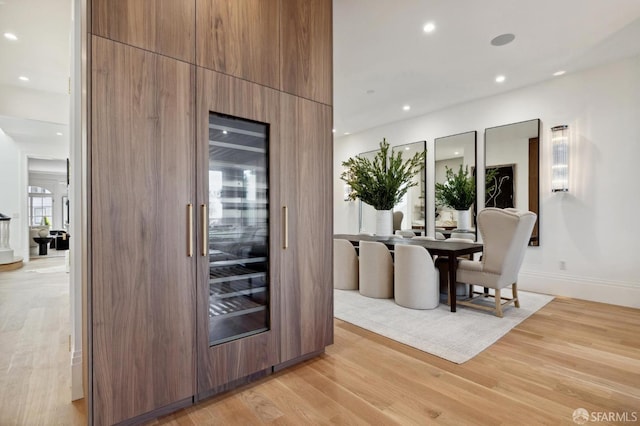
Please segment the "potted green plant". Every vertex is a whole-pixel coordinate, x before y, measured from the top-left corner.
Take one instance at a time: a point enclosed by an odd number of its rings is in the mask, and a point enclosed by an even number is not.
[[[475,201],[475,192],[476,186],[474,177],[469,175],[468,167],[461,164],[457,173],[450,168],[445,166],[446,172],[446,181],[443,183],[435,183],[435,198],[436,204],[455,209],[458,215],[457,224],[458,229],[471,229],[470,214],[470,209]]]
[[[347,169],[341,174],[341,179],[347,183],[351,189],[348,197],[352,200],[359,199],[375,208],[377,212],[376,235],[391,235],[393,230],[392,223],[392,209],[398,203],[411,187],[417,186],[418,182],[412,179],[425,167],[426,151],[417,153],[407,160],[403,160],[401,151],[395,153],[384,138],[380,145],[380,149],[373,160],[358,156],[350,158],[341,164]]]

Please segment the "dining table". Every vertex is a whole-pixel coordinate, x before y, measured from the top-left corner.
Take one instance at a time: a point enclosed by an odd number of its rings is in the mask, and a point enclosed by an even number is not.
[[[458,257],[478,253],[483,251],[483,244],[457,241],[435,240],[427,240],[412,238],[405,238],[398,236],[375,236],[360,234],[334,234],[334,239],[344,239],[350,241],[353,245],[357,247],[361,241],[378,242],[385,244],[392,251],[396,245],[402,244],[413,245],[424,247],[429,252],[431,256],[440,256],[448,258],[448,265],[449,285],[448,298],[451,312],[456,312],[456,296],[457,269]]]

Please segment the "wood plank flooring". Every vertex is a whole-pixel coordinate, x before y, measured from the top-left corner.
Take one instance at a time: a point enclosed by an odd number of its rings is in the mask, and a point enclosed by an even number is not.
[[[635,422],[617,422],[621,424],[640,423],[640,310],[558,297],[475,358],[459,366],[338,320],[335,324],[335,344],[329,347],[324,355],[254,383],[148,423],[152,425],[361,424],[438,424],[573,425],[572,412],[582,407],[591,412],[618,413]],[[67,348],[68,320],[68,291],[66,286],[43,283],[43,278],[55,274],[39,274],[16,271],[0,275],[0,425],[30,424],[82,424],[86,422],[82,409],[69,403],[69,364]],[[23,274],[12,279],[7,279],[7,274]]]
[[[64,271],[64,257],[43,257],[31,261],[19,270],[0,273],[0,425],[60,425],[83,424],[85,417],[82,403],[71,404],[71,375],[69,344],[69,276]]]

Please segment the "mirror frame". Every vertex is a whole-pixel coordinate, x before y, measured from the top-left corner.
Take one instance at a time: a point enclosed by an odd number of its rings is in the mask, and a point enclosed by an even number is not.
[[[537,216],[536,222],[529,241],[529,246],[540,246],[540,154],[541,136],[541,120],[537,118],[535,119],[526,120],[485,128],[484,135],[484,171],[486,177],[487,163],[487,132],[494,129],[536,121],[537,121],[537,138],[529,138],[529,163],[528,167],[529,173],[529,197],[528,210],[534,212]],[[531,139],[537,139],[536,145],[532,150]],[[485,194],[484,207],[486,207],[486,181],[485,184]],[[532,188],[537,193],[532,197]]]
[[[435,184],[435,173],[437,157],[437,142],[440,140],[463,135],[471,134],[473,135],[474,155],[474,161],[472,167],[471,173],[475,178],[478,163],[477,132],[475,129],[470,131],[462,132],[441,137],[434,139],[434,153],[433,157],[434,159],[433,163],[434,169],[433,173],[434,179],[434,186]],[[478,199],[478,184],[476,178],[475,187],[475,194],[473,206],[473,222],[475,230],[476,240],[478,239],[478,232],[476,224],[477,207]],[[433,235],[435,236],[436,229],[435,222],[435,218],[434,216],[433,227]],[[435,209],[435,188],[433,192],[434,204],[434,211]],[[452,231],[448,231],[444,233],[446,237]]]

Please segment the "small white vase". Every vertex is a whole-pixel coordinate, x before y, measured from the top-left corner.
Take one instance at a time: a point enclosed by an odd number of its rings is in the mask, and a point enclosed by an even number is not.
[[[392,210],[376,210],[376,235],[381,236],[389,236],[393,235],[393,217]]]
[[[470,210],[457,210],[457,229],[462,230],[471,230],[471,214]]]

